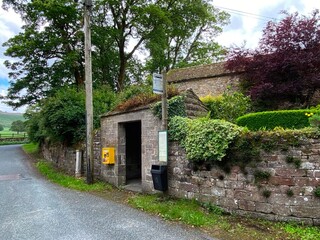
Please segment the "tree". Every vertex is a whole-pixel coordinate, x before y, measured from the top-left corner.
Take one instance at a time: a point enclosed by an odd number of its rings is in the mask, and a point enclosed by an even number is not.
[[[22,32],[7,41],[3,46],[7,47],[5,55],[15,58],[19,58],[19,61],[5,61],[5,66],[11,70],[9,76],[12,80],[8,90],[7,103],[16,108],[28,104],[33,104],[37,102],[41,99],[51,95],[58,89],[66,85],[74,84],[78,86],[82,86],[84,82],[83,66],[82,39],[83,33],[79,31],[80,25],[80,14],[74,1],[68,0],[49,0],[19,1],[5,0],[2,7],[8,7],[12,6],[21,16],[25,23]]]
[[[23,121],[19,120],[15,121],[13,121],[10,128],[11,131],[16,131],[18,135],[20,132],[24,132],[26,130],[25,123]]]
[[[242,84],[256,103],[260,103],[260,106],[271,109],[280,107],[284,104],[289,104],[293,106],[297,104],[305,107],[309,106],[312,98],[315,92],[320,89],[320,22],[319,11],[315,10],[310,17],[305,16],[301,16],[297,13],[291,14],[284,12],[285,17],[278,22],[272,21],[268,22],[264,30],[257,49],[253,50],[247,49],[243,47],[235,47],[230,50],[228,59],[226,64],[226,68],[232,71],[243,71]]]
[[[229,14],[213,7],[207,0],[183,0],[179,1],[164,1],[160,7],[161,11],[166,17],[166,21],[161,24],[157,24],[149,39],[147,41],[146,47],[150,52],[150,57],[148,60],[148,67],[151,72],[165,70],[167,71],[174,68],[211,63],[220,60],[225,54],[225,50],[213,40],[218,34],[222,32],[222,26],[226,25],[229,21]]]
[[[1,123],[0,125],[0,131],[3,131],[4,129],[3,125]]]

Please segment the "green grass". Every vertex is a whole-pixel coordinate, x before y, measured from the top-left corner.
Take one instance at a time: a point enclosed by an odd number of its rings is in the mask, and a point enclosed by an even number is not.
[[[36,162],[36,166],[40,173],[47,177],[49,180],[62,186],[68,188],[81,191],[103,191],[109,188],[109,189],[112,187],[104,183],[100,182],[99,182],[89,185],[85,183],[83,179],[77,179],[71,176],[58,172],[50,163],[42,161]]]
[[[25,152],[29,154],[34,154],[38,153],[39,149],[39,145],[36,143],[27,143],[29,144],[24,144],[22,147]]]
[[[313,240],[320,239],[320,228],[318,227],[310,227],[300,226],[296,224],[292,223],[288,224],[285,224],[283,228],[285,231],[295,236],[299,239],[304,240]]]
[[[208,212],[197,202],[184,199],[174,199],[166,197],[161,197],[157,195],[139,195],[133,197],[129,199],[129,204],[135,207],[143,210],[147,212],[159,215],[165,219],[170,220],[180,221],[187,224],[194,226],[208,226],[216,223],[216,216]]]

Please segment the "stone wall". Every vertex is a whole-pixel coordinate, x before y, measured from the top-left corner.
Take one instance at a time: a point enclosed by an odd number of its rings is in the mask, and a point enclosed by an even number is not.
[[[169,178],[169,194],[174,196],[186,198],[194,198],[204,202],[210,202],[222,207],[229,212],[272,220],[287,221],[297,221],[312,225],[320,225],[320,198],[314,196],[314,191],[317,186],[320,186],[320,143],[319,139],[311,139],[298,148],[291,148],[286,152],[281,151],[271,152],[261,154],[262,161],[254,168],[246,167],[247,174],[244,174],[239,167],[233,167],[230,173],[226,173],[217,167],[212,168],[209,172],[205,170],[199,171],[193,171],[186,157],[185,151],[175,143],[170,143],[168,172]],[[271,177],[267,180],[258,183],[255,179],[254,173],[257,169],[271,173]],[[288,152],[295,157],[301,160],[301,165],[298,169],[292,164],[288,164],[286,160]],[[267,198],[267,193],[272,194]]]
[[[184,91],[190,87],[200,98],[207,95],[219,95],[223,93],[230,86],[233,90],[237,90],[238,86],[239,78],[239,73],[235,73],[229,72],[224,69],[224,63],[213,63],[215,64],[204,65],[186,68],[170,70],[168,74],[167,79],[169,84],[174,84],[179,90]]]
[[[83,175],[86,173],[86,159],[85,144],[77,147],[68,147],[62,144],[58,143],[54,144],[49,142],[46,142],[41,145],[41,151],[45,159],[53,163],[55,167],[61,169],[67,173],[71,175],[75,175],[76,157],[76,150],[82,150],[82,158],[81,171]],[[94,174],[96,178],[100,178],[101,166],[101,152],[100,135],[100,131],[96,131],[94,139]]]

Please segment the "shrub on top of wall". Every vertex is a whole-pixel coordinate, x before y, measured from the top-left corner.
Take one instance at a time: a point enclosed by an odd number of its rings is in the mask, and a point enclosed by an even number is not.
[[[184,102],[185,96],[183,95],[178,95],[180,96],[175,96],[168,100],[168,117],[169,119],[175,116],[180,116],[185,117],[186,115],[186,111]],[[162,119],[162,106],[161,102],[157,102],[152,106],[152,110],[155,116],[156,116],[161,119]]]
[[[314,110],[309,110],[306,109],[302,110],[289,110],[271,111],[252,113],[239,117],[235,122],[240,126],[244,126],[253,131],[264,129],[265,130],[271,130],[276,127],[280,127],[288,129],[299,129],[311,126],[310,125],[306,114],[310,113],[314,113],[318,111]]]
[[[208,95],[200,99],[204,104],[210,111],[210,118],[215,119],[223,119],[230,122],[234,123],[238,117],[243,115],[249,112],[251,108],[251,101],[249,97],[239,92],[233,92],[231,93],[227,91],[221,95],[215,96]]]
[[[205,161],[210,162],[221,161],[225,155],[230,143],[240,134],[241,128],[232,123],[221,120],[202,118],[192,120],[185,118],[176,116],[169,121],[169,135],[171,140],[179,141],[184,148],[185,148],[188,160],[195,162]]]

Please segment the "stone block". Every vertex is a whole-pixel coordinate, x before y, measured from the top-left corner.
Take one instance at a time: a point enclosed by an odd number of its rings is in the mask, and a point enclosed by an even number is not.
[[[313,225],[313,223],[312,218],[299,218],[291,216],[275,216],[275,221],[288,222],[294,222],[299,224],[308,225]]]
[[[312,177],[319,178],[320,178],[320,170],[314,170],[313,172],[314,176]]]
[[[256,204],[254,201],[244,200],[240,200],[242,199],[238,200],[238,205],[240,210],[241,209],[247,211],[255,211],[256,209]]]
[[[179,186],[179,190],[181,190],[187,192],[197,192],[199,191],[199,187],[196,185],[189,183],[180,183]]]
[[[254,192],[248,191],[244,189],[245,190],[240,190],[236,189],[235,191],[234,189],[234,197],[237,199],[249,200],[259,202],[265,202],[265,198],[258,192]]]
[[[320,218],[320,212],[318,207],[305,206],[301,205],[299,206],[291,206],[291,212],[292,216],[300,217],[304,218]]]
[[[274,204],[278,204],[283,206],[290,205],[294,198],[293,197],[289,198],[286,194],[272,193],[270,197],[268,199],[268,203]]]
[[[272,208],[272,213],[273,213],[280,216],[289,216],[291,213],[290,206],[285,206],[282,204],[272,204],[273,210]]]
[[[232,211],[232,210],[237,209],[239,208],[238,204],[238,200],[236,199],[224,197],[223,197],[219,199],[219,205],[224,208],[228,209]]]
[[[226,196],[226,190],[223,188],[213,187],[211,190],[211,192],[213,196],[222,197]]]
[[[316,169],[315,163],[309,162],[302,162],[301,165],[300,169],[304,169],[311,170]]]
[[[313,220],[313,225],[316,226],[320,226],[320,218],[311,219]]]
[[[302,187],[303,186],[313,186],[315,187],[320,185],[320,179],[318,178],[299,177],[295,177],[294,179],[295,185]]]
[[[235,193],[234,189],[226,189],[226,197],[231,198],[235,199],[233,198],[235,198],[234,193]]]
[[[271,176],[268,182],[271,184],[278,186],[281,185],[294,186],[295,184],[293,180],[293,178],[278,176]]]
[[[232,189],[244,189],[244,183],[241,181],[224,181],[224,184],[225,188]]]
[[[290,177],[303,177],[307,175],[307,172],[305,170],[301,169],[284,168],[278,168],[280,169],[275,169],[275,176]]]
[[[271,213],[273,212],[273,208],[272,204],[264,202],[256,202],[256,210],[257,212],[266,213]]]

